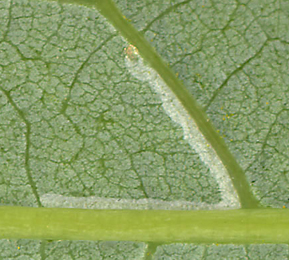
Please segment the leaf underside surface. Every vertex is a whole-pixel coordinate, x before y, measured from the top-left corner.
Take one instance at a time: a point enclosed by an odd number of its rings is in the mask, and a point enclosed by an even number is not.
[[[272,208],[289,207],[288,183],[289,111],[288,63],[289,57],[289,5],[287,1],[150,1],[115,0],[118,11],[107,1],[72,1],[65,3],[19,0],[13,1],[1,0],[0,5],[0,202],[2,206],[93,209],[166,210],[168,214],[177,210],[222,210],[265,207]],[[288,259],[288,244],[233,244],[203,244],[203,239],[194,244],[183,241],[179,243],[108,241],[58,241],[52,240],[0,239],[1,250],[0,254],[3,259],[58,259],[170,259]]]

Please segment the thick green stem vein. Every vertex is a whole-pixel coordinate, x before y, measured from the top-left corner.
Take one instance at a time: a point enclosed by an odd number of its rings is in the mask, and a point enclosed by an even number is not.
[[[221,243],[233,243],[237,244],[252,243],[289,243],[289,210],[285,209],[245,209],[222,211],[160,211],[152,210],[148,211],[126,210],[96,210],[74,209],[50,208],[10,207],[0,207],[0,238],[52,239],[53,240],[100,240],[123,241],[176,242]]]

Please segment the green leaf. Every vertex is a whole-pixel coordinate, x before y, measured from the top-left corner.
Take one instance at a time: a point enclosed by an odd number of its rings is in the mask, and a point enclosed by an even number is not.
[[[155,209],[176,210],[223,209],[269,207],[277,208],[288,207],[289,88],[288,67],[288,3],[284,1],[156,1],[116,1],[120,11],[113,8],[109,1],[70,1],[74,5],[20,0],[11,2],[5,0],[0,2],[0,140],[1,204],[13,206],[48,207],[66,207],[96,209]],[[1,240],[1,258],[8,259],[26,257],[30,259],[73,259],[225,259],[287,259],[289,245],[222,245],[170,244],[135,242],[82,242],[34,240]]]

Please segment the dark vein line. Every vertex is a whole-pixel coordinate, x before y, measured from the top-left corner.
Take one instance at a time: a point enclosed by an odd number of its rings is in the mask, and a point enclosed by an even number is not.
[[[145,28],[143,28],[141,32],[144,33],[151,27],[153,23],[154,23],[158,20],[159,20],[169,13],[173,10],[179,7],[180,6],[184,5],[192,1],[188,0],[187,1],[181,2],[177,4],[171,6],[166,9],[151,21],[147,24]]]
[[[86,59],[80,66],[75,73],[75,75],[69,87],[69,92],[68,94],[62,103],[62,108],[60,109],[60,113],[65,115],[65,112],[68,106],[68,104],[71,99],[71,93],[74,86],[77,80],[79,75],[82,71],[92,56],[104,46],[113,38],[117,35],[114,34],[112,35],[111,35],[106,39],[91,52]]]
[[[37,187],[35,181],[34,181],[31,173],[30,164],[29,157],[30,159],[30,140],[31,128],[31,124],[26,118],[25,114],[16,104],[12,98],[9,91],[7,91],[2,88],[1,89],[2,91],[6,96],[8,100],[26,126],[26,131],[25,138],[26,142],[25,153],[24,157],[26,174],[28,179],[29,185],[31,186],[33,194],[35,196],[38,207],[42,207],[42,206],[39,195],[37,191]]]
[[[248,64],[254,59],[262,52],[268,41],[269,40],[266,40],[259,50],[251,57],[244,62],[229,74],[228,76],[223,82],[215,91],[213,95],[207,104],[204,108],[205,111],[207,111],[207,110],[214,101],[219,94],[221,90],[225,87],[230,79],[240,71]]]

